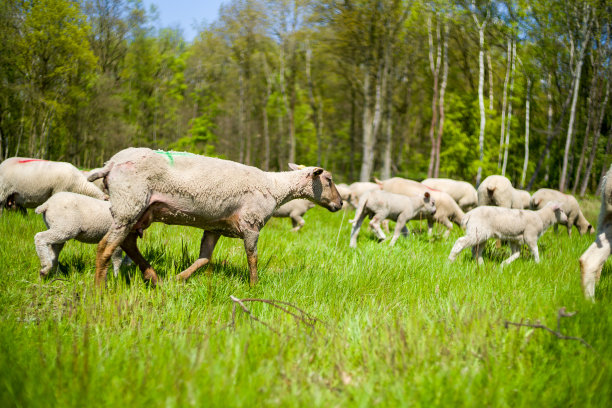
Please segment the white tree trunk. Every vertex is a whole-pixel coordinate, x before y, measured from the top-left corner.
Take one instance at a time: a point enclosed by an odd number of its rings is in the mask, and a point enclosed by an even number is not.
[[[552,84],[551,75],[552,74],[548,73],[547,80],[547,99],[548,109],[547,114],[548,118],[547,125],[547,138],[551,134],[552,130],[553,113],[552,94],[551,90]],[[548,185],[550,174],[550,149],[547,149],[546,153],[545,164],[545,175],[544,177],[545,185]]]
[[[523,168],[520,185],[522,190],[524,188],[529,158],[529,151],[530,115],[530,100],[531,82],[530,78],[527,78],[527,89],[526,102],[525,125],[525,151]]]
[[[516,51],[516,40],[512,38],[512,59],[510,81],[510,94],[508,100],[508,115],[507,119],[505,139],[504,148],[504,152],[502,168],[502,175],[505,176],[507,165],[510,140],[510,135],[512,115],[512,101],[514,82],[515,73]]]
[[[436,163],[434,171],[434,177],[439,177],[441,147],[445,115],[444,104],[446,85],[447,87],[448,69],[448,42],[449,26],[447,22],[444,22],[443,56],[443,68],[442,81],[440,89],[439,104],[439,115],[438,132],[436,144]]]
[[[487,20],[485,19],[482,24],[479,24],[478,19],[475,14],[472,14],[479,31],[479,81],[478,90],[479,98],[480,120],[479,147],[479,164],[477,172],[476,185],[478,186],[482,178],[482,169],[484,161],[484,142],[486,118],[484,102],[483,87],[484,89],[484,30],[486,26]]]
[[[431,15],[428,15],[428,22],[429,57],[430,67],[433,76],[432,99],[432,116],[430,125],[429,136],[431,143],[430,159],[428,169],[428,177],[433,177],[436,159],[436,140],[435,131],[437,120],[437,107],[439,72],[441,56],[440,29],[439,19],[438,19],[436,28],[437,40],[436,60],[434,62],[434,50],[431,20]]]
[[[510,37],[508,38],[507,59],[507,66],[503,89],[502,106],[501,131],[499,147],[498,160],[498,168],[501,169],[502,163],[503,152],[503,148],[505,132],[505,123],[507,107],[507,92],[510,75],[512,56],[512,42]]]
[[[494,108],[494,98],[493,77],[493,73],[491,57],[491,53],[490,49],[487,53],[488,76],[489,86],[489,109],[491,112]]]
[[[362,162],[360,176],[360,181],[365,182],[370,180],[372,168],[374,149],[374,142],[372,136],[372,112],[370,104],[370,74],[369,65],[365,63],[364,68],[363,93],[364,97],[363,108],[362,129],[363,135],[362,139],[363,143]]]

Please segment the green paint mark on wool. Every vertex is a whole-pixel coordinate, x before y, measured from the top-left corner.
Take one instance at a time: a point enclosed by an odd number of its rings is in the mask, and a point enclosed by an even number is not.
[[[171,166],[174,166],[174,156],[194,156],[194,153],[184,152],[169,151],[157,150],[153,151],[158,154],[160,154],[166,156]]]

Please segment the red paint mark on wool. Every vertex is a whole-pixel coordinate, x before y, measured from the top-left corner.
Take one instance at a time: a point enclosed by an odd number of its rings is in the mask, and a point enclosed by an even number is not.
[[[18,163],[22,163],[37,162],[45,162],[48,160],[36,159],[21,159],[23,160],[19,160]]]

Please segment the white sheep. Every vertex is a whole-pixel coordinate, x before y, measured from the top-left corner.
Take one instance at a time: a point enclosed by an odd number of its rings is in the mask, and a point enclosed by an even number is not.
[[[336,184],[336,187],[344,203],[343,208],[347,208],[347,207],[350,203],[351,196],[351,192],[350,188],[347,184],[343,183],[339,183],[341,184]]]
[[[350,193],[348,202],[356,209],[360,200],[361,196],[368,192],[375,190],[379,190],[380,188],[377,183],[367,182],[356,182],[349,185]]]
[[[595,293],[595,287],[599,280],[604,264],[612,252],[612,165],[606,174],[602,189],[601,207],[598,222],[598,229],[595,241],[589,247],[582,255],[579,260],[581,269],[581,281],[583,292],[587,298],[593,300]]]
[[[105,186],[104,187],[103,179],[97,179],[92,182],[93,184],[106,194],[108,193],[108,192]],[[81,170],[81,173],[87,178],[91,174],[98,172],[102,168],[93,168],[95,169],[87,170]]]
[[[595,232],[592,226],[585,218],[575,197],[571,195],[562,193],[556,190],[543,188],[536,191],[531,198],[530,205],[530,209],[540,209],[547,203],[553,201],[560,202],[563,210],[567,214],[568,221],[566,226],[567,228],[568,235],[571,235],[572,227],[575,225],[581,235]],[[555,231],[557,231],[558,226],[555,224]]]
[[[315,206],[315,204],[308,200],[304,199],[297,199],[286,203],[281,206],[275,210],[272,216],[280,218],[290,218],[293,226],[292,231],[297,232],[304,226],[305,222],[302,217],[307,211]]]
[[[367,216],[371,217],[370,225],[376,233],[379,239],[383,240],[387,238],[380,227],[380,223],[386,219],[390,219],[396,221],[396,225],[393,237],[390,243],[390,247],[394,245],[401,233],[407,234],[406,222],[421,214],[430,214],[435,213],[436,209],[435,201],[431,196],[429,192],[425,192],[421,195],[417,196],[408,196],[386,192],[381,190],[374,190],[363,195],[360,200],[354,219],[350,221],[353,225],[350,240],[350,247],[356,247],[358,234],[362,223]]]
[[[427,215],[429,234],[431,234],[433,229],[433,223],[436,222],[444,225],[447,229],[444,234],[445,239],[448,237],[453,227],[453,222],[460,226],[464,216],[464,212],[448,193],[433,189],[418,182],[398,177],[395,177],[390,179],[382,181],[375,179],[377,183],[383,190],[388,192],[410,196],[416,196],[424,194],[426,192],[430,193],[436,204],[436,210],[434,214]]]
[[[461,251],[471,245],[473,257],[478,259],[479,264],[483,263],[482,254],[486,241],[491,238],[511,241],[512,255],[501,264],[509,264],[520,256],[520,246],[524,243],[528,245],[534,257],[536,264],[540,261],[537,243],[539,237],[553,224],[566,222],[567,218],[561,207],[560,203],[551,202],[541,209],[536,211],[504,208],[505,207],[486,206],[478,207],[466,213],[464,220],[465,236],[461,237],[455,242],[448,259],[453,262]]]
[[[457,203],[463,211],[467,211],[477,206],[478,204],[478,197],[476,189],[468,182],[444,178],[429,178],[422,181],[423,184],[433,189],[445,192],[451,196]]]
[[[105,196],[95,185],[87,181],[86,177],[72,164],[64,162],[58,162],[27,158],[13,157],[6,160],[0,164],[0,214],[3,207],[35,208],[45,202],[49,197],[58,192],[65,191],[77,193],[104,200]]]
[[[497,175],[491,175],[484,179],[478,188],[478,206],[496,206],[508,208],[519,209],[529,208],[530,195],[527,191],[523,190],[514,189],[509,179],[503,176]]]
[[[86,243],[98,243],[108,231],[112,224],[112,219],[109,202],[70,192],[60,192],[50,197],[46,202],[36,208],[35,212],[42,215],[48,230],[37,233],[34,238],[35,245],[41,264],[40,275],[45,278],[51,271],[57,267],[59,255],[65,243],[71,239]],[[115,278],[117,276],[122,261],[121,256],[121,249],[117,248],[112,255],[112,260]]]
[[[178,275],[178,279],[187,279],[197,270],[209,262],[216,244],[220,236],[241,238],[244,242],[250,274],[250,285],[257,283],[257,243],[260,231],[272,215],[276,208],[289,201],[298,198],[309,199],[333,212],[342,209],[342,200],[332,181],[331,173],[319,167],[308,167],[301,169],[292,163],[293,172],[265,172],[257,168],[226,160],[187,153],[155,151],[147,148],[129,148],[116,153],[99,172],[90,175],[90,181],[103,177],[109,191],[113,221],[113,226],[99,244],[96,265],[96,285],[103,285],[106,278],[106,266],[113,251],[120,245],[127,254],[140,268],[144,279],[154,284],[158,281],[156,273],[137,248],[134,230],[145,229],[153,222],[159,221],[167,224],[193,226],[204,230],[200,248],[199,259]]]

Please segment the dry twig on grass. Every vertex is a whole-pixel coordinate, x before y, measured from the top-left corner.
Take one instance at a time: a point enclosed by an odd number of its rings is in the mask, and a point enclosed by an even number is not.
[[[560,323],[562,317],[570,317],[574,316],[578,312],[566,312],[566,307],[561,307],[558,312],[557,319],[557,324],[556,331],[542,324],[537,320],[535,324],[527,323],[519,323],[507,321],[504,321],[504,327],[507,329],[509,325],[521,327],[527,327],[544,329],[554,335],[558,338],[564,340],[575,340],[580,342],[589,349],[593,347],[583,339],[579,337],[569,336],[564,335],[560,330]]]
[[[280,335],[279,332],[267,323],[255,317],[245,304],[247,302],[259,302],[271,305],[292,316],[297,323],[301,322],[313,331],[315,330],[315,324],[321,321],[298,307],[288,302],[270,299],[263,299],[251,298],[239,299],[230,294],[230,298],[234,303],[232,311],[232,319],[229,325],[230,327],[235,328],[236,307],[239,306],[251,319],[260,323],[278,335]]]

